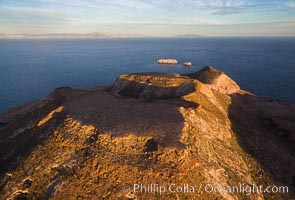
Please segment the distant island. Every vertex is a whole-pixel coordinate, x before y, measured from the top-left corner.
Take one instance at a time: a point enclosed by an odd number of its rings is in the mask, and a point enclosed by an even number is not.
[[[197,38],[204,37],[204,36],[196,34],[182,34],[184,35],[179,35],[173,36],[176,38]]]
[[[180,62],[176,59],[172,59],[162,58],[163,59],[158,59],[157,62],[157,64],[161,64],[172,65],[176,65]],[[192,66],[192,62],[188,61],[186,61],[182,64],[187,67],[191,67]]]
[[[34,38],[38,39],[38,38],[42,39],[43,38],[90,38],[159,38],[157,37],[164,38],[198,38],[203,37],[205,36],[194,34],[187,34],[171,36],[164,36],[166,37],[160,36],[152,36],[141,34],[123,34],[119,33],[103,32],[92,32],[88,33],[47,33],[39,34],[19,33],[0,33],[0,39],[5,39],[30,38],[34,39]]]
[[[157,60],[157,64],[174,64],[172,65],[178,64],[178,60],[174,59],[164,59],[166,58]]]
[[[145,35],[133,34],[122,34],[114,33],[96,32],[93,32],[89,33],[56,33],[36,34],[6,34],[0,33],[0,38],[4,38],[2,39],[9,38],[129,38],[146,37]]]

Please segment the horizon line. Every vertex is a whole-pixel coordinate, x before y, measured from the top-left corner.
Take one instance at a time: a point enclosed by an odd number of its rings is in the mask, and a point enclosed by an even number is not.
[[[0,33],[0,39],[68,39],[96,39],[104,39],[137,38],[204,38],[208,37],[212,38],[217,37],[295,37],[295,35],[267,35],[269,34],[263,35],[201,35],[192,33],[188,33],[175,35],[152,35],[130,34],[111,33],[103,32],[93,32],[77,33],[73,32],[71,33],[44,33],[40,34],[22,33]]]

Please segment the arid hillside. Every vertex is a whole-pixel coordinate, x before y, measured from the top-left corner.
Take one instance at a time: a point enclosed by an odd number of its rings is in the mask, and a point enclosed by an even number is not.
[[[78,89],[66,87],[56,89],[52,94],[40,100],[20,105],[0,114],[0,122],[7,125],[0,130],[0,199],[146,199],[230,199],[295,199],[295,105],[264,97],[259,97],[241,89],[237,84],[224,73],[211,67],[205,67],[201,71],[187,75],[158,73],[144,73],[121,75],[111,87],[102,87]],[[262,191],[230,191],[223,188],[254,185],[263,187]],[[278,191],[269,192],[264,189],[270,186],[277,189],[281,186],[288,186],[288,192]],[[212,191],[213,185],[216,190]]]

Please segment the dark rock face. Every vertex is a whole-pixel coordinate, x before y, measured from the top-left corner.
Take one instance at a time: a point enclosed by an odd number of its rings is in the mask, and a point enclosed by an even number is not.
[[[30,188],[32,184],[32,180],[28,178],[27,178],[23,180],[22,188],[25,189],[29,188],[29,186]]]
[[[118,78],[112,87],[111,92],[116,95],[127,97],[131,97],[140,99],[144,100],[157,99],[163,99],[180,97],[187,94],[195,91],[195,87],[194,80],[188,77],[177,74],[153,73],[141,73],[143,74],[138,74],[122,75]]]
[[[16,192],[13,198],[13,200],[28,200],[29,199],[27,195],[27,192],[23,191],[19,191],[17,192]]]
[[[0,123],[0,129],[5,127],[5,124],[4,123]]]
[[[153,152],[158,150],[158,143],[153,139],[148,139],[146,143],[145,144],[144,148],[144,152]]]

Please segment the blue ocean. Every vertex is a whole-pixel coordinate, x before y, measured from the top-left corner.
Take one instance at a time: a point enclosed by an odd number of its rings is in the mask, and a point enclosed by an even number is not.
[[[244,89],[258,95],[272,97],[287,102],[295,102],[295,38],[261,38],[205,38],[152,38],[120,39],[6,39],[0,40],[0,112],[18,104],[44,97],[50,93],[57,87],[65,86],[76,87],[110,85],[121,74],[136,72],[145,72],[149,71],[186,73],[197,71],[207,64],[224,71],[231,77]],[[156,60],[160,58],[175,58],[181,62],[190,61],[194,64],[189,68],[181,65],[169,66],[156,64]]]

